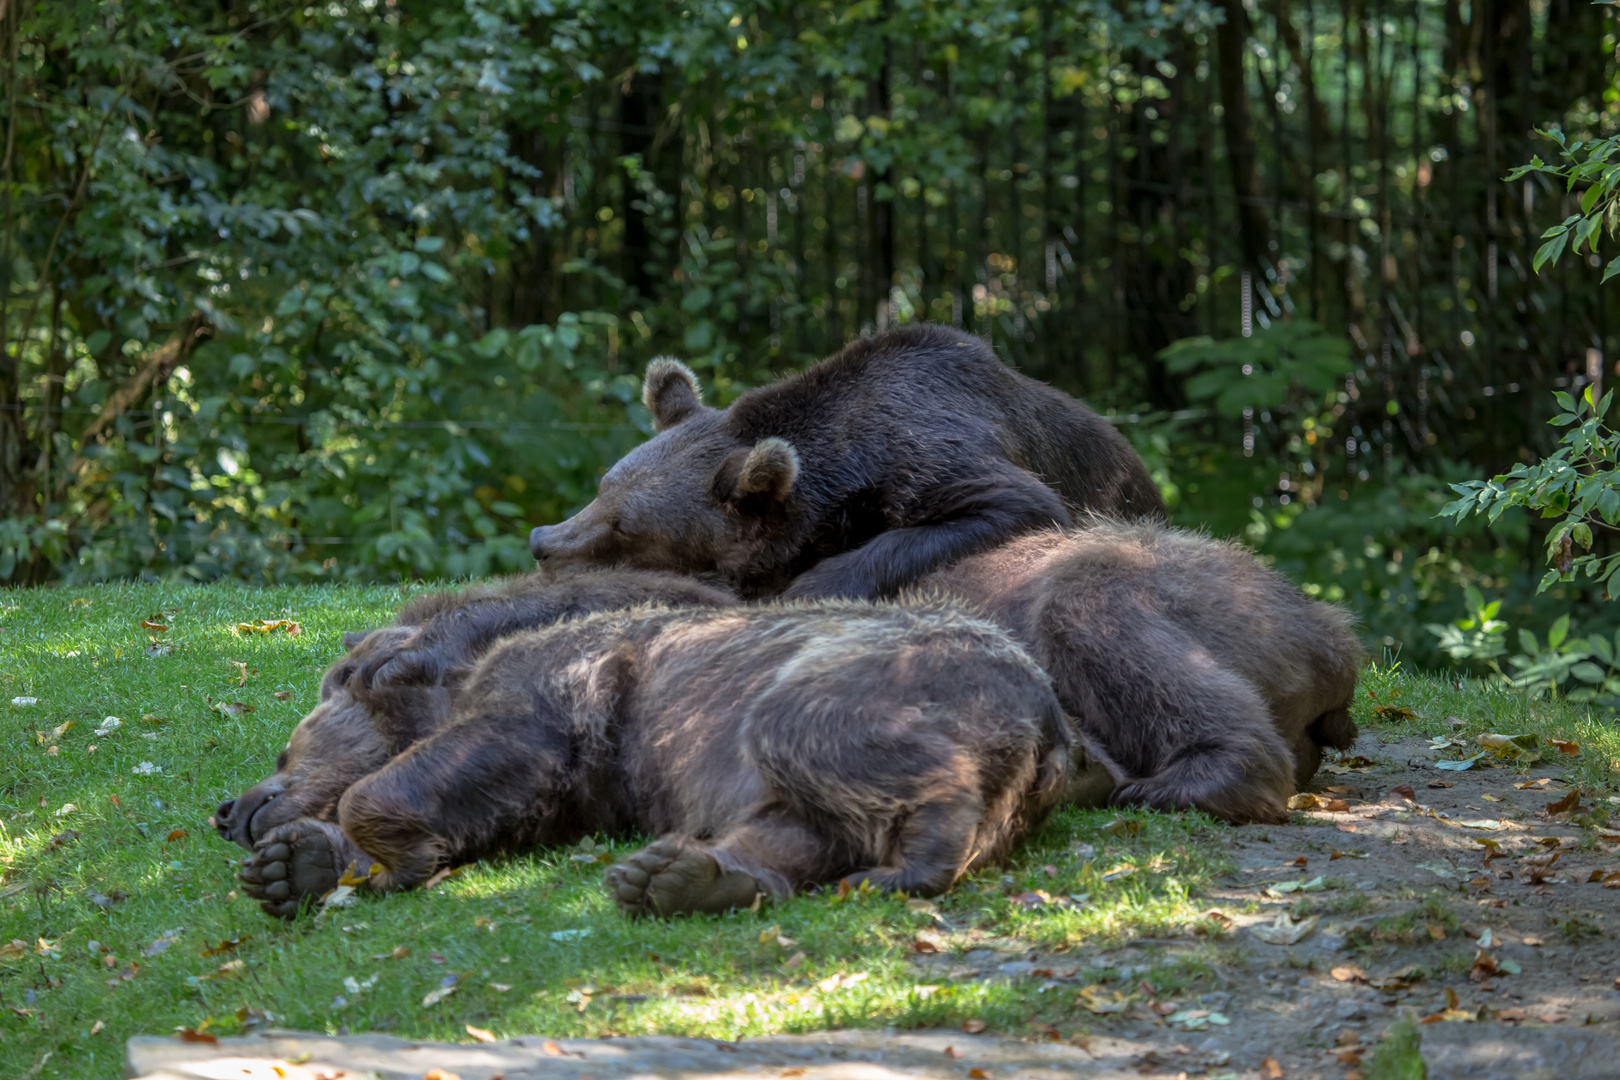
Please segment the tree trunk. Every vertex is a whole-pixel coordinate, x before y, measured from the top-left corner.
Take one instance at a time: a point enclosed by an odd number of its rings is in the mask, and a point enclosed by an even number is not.
[[[1221,97],[1223,110],[1222,123],[1237,210],[1243,265],[1264,280],[1264,266],[1269,259],[1270,243],[1264,201],[1256,169],[1256,149],[1245,74],[1245,57],[1248,29],[1246,13],[1241,0],[1221,0],[1226,19],[1217,29],[1216,39]]]

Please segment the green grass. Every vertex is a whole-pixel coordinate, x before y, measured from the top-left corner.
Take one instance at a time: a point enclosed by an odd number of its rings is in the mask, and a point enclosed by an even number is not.
[[[431,891],[390,896],[286,925],[232,895],[238,850],[213,836],[205,821],[217,803],[267,775],[290,730],[315,700],[320,673],[341,652],[341,631],[381,624],[412,590],[349,587],[285,588],[114,586],[0,593],[0,738],[9,765],[0,785],[0,942],[23,942],[0,952],[0,1076],[21,1075],[51,1052],[38,1076],[115,1076],[126,1036],[189,1027],[230,1034],[270,1013],[278,1027],[388,1031],[411,1037],[465,1040],[468,1023],[501,1036],[666,1033],[729,1037],[853,1026],[931,1026],[982,1018],[993,1030],[1020,1035],[1045,1022],[1068,1034],[1095,1021],[1064,988],[1041,992],[1038,981],[951,981],[946,974],[971,949],[1059,954],[1100,983],[1115,976],[1095,961],[1098,948],[1137,938],[1169,937],[1198,922],[1208,881],[1229,869],[1224,828],[1196,815],[1064,811],[1006,867],[963,882],[936,905],[947,926],[897,897],[820,895],[721,917],[629,924],[614,911],[600,887],[601,865],[560,850],[474,866]],[[1583,755],[1558,765],[1591,786],[1606,786],[1620,740],[1608,725],[1469,682],[1461,691],[1442,680],[1376,668],[1358,697],[1358,719],[1368,722],[1373,705],[1399,702],[1419,719],[1374,726],[1381,732],[1447,733],[1446,716],[1463,716],[1467,731],[1541,732],[1583,741]],[[1148,978],[1164,993],[1213,988],[1214,945],[1156,965]],[[1025,909],[1013,898],[1027,891],[1090,896],[1084,906]],[[296,618],[303,633],[236,636],[235,622]],[[930,930],[947,958],[926,969],[914,964],[917,933]],[[146,655],[154,636],[139,624],[160,615],[167,654]],[[454,974],[456,991],[430,1007],[422,999]],[[99,740],[93,730],[108,715],[125,724]],[[142,955],[178,927],[169,947]],[[1141,823],[1135,835],[1115,820]]]

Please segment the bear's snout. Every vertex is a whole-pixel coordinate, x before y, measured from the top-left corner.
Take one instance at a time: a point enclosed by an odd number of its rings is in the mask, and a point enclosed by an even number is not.
[[[215,826],[221,837],[251,851],[255,840],[252,827],[253,819],[257,812],[284,792],[284,785],[274,777],[251,788],[238,797],[221,803],[217,809],[215,817]],[[262,828],[258,831],[262,835],[268,829]]]
[[[547,557],[546,544],[547,535],[550,530],[548,526],[539,526],[532,530],[529,539],[529,546],[532,554],[536,561],[542,561]]]

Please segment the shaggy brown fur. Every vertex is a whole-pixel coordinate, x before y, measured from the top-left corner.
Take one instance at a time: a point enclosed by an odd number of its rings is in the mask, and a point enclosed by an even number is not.
[[[1044,672],[998,628],[941,602],[904,607],[825,603],[720,611],[645,610],[597,615],[505,639],[480,663],[460,693],[449,721],[344,793],[335,823],[304,818],[263,834],[243,874],[251,895],[268,900],[276,913],[333,887],[347,866],[382,892],[418,886],[438,869],[498,852],[575,841],[585,835],[655,834],[663,839],[608,872],[608,886],[629,914],[718,910],[839,878],[925,895],[945,890],[962,873],[1000,858],[1060,800],[1072,752],[1068,726]]]
[[[1060,699],[1080,731],[1101,745],[1125,772],[1113,800],[1167,809],[1195,807],[1234,822],[1285,820],[1287,797],[1316,773],[1323,745],[1346,749],[1358,734],[1347,712],[1363,654],[1346,611],[1305,597],[1281,575],[1264,567],[1242,546],[1163,526],[1100,522],[1086,528],[1028,535],[923,578],[918,589],[963,598],[1013,632],[1051,675]]]
[[[486,586],[424,596],[405,604],[393,625],[366,633],[344,635],[349,652],[329,669],[322,681],[319,704],[298,725],[272,776],[217,808],[215,823],[222,836],[248,849],[277,825],[304,817],[331,818],[344,791],[419,739],[442,726],[449,715],[454,693],[473,666],[500,637],[586,614],[654,603],[672,606],[723,607],[737,603],[733,596],[684,577],[635,571],[602,571],[587,573],[537,573]]]
[[[859,340],[803,373],[748,392],[724,411],[702,407],[694,375],[674,360],[658,359],[648,369],[643,395],[660,432],[607,471],[596,500],[567,521],[531,533],[533,555],[549,563],[618,564],[715,576],[746,597],[887,597],[939,566],[1027,531],[1072,523],[1074,513],[1091,510],[1123,518],[1161,518],[1162,501],[1142,462],[1122,436],[1081,402],[1010,370],[977,338],[947,327],[922,325]]]

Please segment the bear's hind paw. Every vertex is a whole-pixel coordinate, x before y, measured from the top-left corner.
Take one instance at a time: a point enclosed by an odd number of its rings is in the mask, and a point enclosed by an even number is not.
[[[713,854],[703,846],[666,837],[631,855],[608,870],[603,881],[622,912],[631,917],[670,916],[702,912],[714,913],[750,905],[760,891],[759,883],[747,873],[723,870]]]

